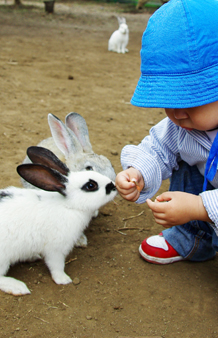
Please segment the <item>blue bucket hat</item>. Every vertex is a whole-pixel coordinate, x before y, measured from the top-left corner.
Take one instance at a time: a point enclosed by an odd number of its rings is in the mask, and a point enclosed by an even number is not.
[[[160,7],[150,18],[142,38],[141,59],[141,76],[131,101],[132,104],[140,107],[187,108],[199,106],[213,102],[218,100],[218,0],[170,0],[168,3]]]

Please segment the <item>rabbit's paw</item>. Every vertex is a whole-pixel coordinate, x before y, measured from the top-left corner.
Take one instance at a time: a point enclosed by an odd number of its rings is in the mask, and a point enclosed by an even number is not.
[[[62,285],[68,284],[72,282],[72,280],[65,272],[61,271],[57,271],[52,273],[52,277],[53,279],[56,284],[64,284]]]
[[[2,276],[0,278],[0,289],[5,292],[9,294],[11,294],[15,296],[19,296],[31,293],[29,289],[27,288],[26,284],[20,281],[10,277],[6,277]]]
[[[87,247],[87,242],[88,244],[87,240],[87,236],[86,238],[85,234],[82,234],[81,236],[77,241],[75,245],[77,247]]]
[[[96,218],[99,214],[99,210],[97,210],[93,213],[93,217]]]

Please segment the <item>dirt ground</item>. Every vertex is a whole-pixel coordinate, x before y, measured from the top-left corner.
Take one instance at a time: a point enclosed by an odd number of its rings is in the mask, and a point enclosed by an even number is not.
[[[140,109],[129,104],[140,74],[140,57],[141,37],[150,15],[145,10],[139,13],[122,13],[124,6],[115,4],[82,2],[56,3],[54,15],[46,15],[43,4],[27,5],[19,9],[11,8],[8,0],[6,6],[2,3],[0,7],[0,150],[0,188],[12,185],[21,186],[15,167],[23,161],[27,147],[51,135],[46,118],[51,112],[63,120],[69,112],[74,111],[80,114],[86,119],[89,129],[91,143],[95,152],[107,156],[111,161],[117,173],[122,169],[120,163],[120,153],[123,146],[130,143],[138,144],[143,137],[148,134],[149,128],[165,116],[162,109]],[[160,266],[147,263],[140,258],[137,247],[145,237],[159,233],[162,229],[155,222],[146,205],[137,205],[123,200],[118,196],[116,200],[117,204],[111,203],[104,207],[97,218],[93,219],[86,232],[88,243],[87,248],[75,248],[67,258],[65,271],[73,279],[73,283],[65,286],[55,285],[43,261],[18,264],[9,270],[8,275],[24,281],[32,292],[30,296],[16,297],[0,292],[0,337],[27,337],[78,338],[82,337],[111,338],[125,337],[206,338],[218,337],[217,313],[218,309],[218,260],[201,263],[180,262],[174,265]],[[125,15],[130,30],[129,53],[124,55],[108,52],[107,45],[110,35],[118,27],[116,15]],[[164,182],[161,191],[167,190],[168,182]],[[126,230],[122,227],[135,228]]]

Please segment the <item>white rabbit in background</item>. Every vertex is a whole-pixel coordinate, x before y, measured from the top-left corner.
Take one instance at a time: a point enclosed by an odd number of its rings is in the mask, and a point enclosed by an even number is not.
[[[118,17],[119,29],[113,32],[108,42],[108,50],[111,51],[119,53],[124,53],[128,52],[128,49],[126,48],[128,44],[129,38],[129,31],[128,27],[126,23],[126,19],[122,17]]]
[[[30,147],[27,151],[29,157],[33,163],[27,164],[23,164],[17,167],[18,173],[27,181],[43,190],[10,187],[0,190],[0,290],[10,294],[17,295],[29,294],[31,292],[24,283],[14,278],[4,276],[11,265],[21,261],[31,260],[36,257],[40,256],[44,259],[53,279],[56,284],[69,284],[72,280],[64,271],[65,259],[72,249],[86,227],[88,226],[94,211],[115,198],[117,192],[114,183],[107,177],[93,171],[77,172],[73,172],[50,151],[41,147]]]

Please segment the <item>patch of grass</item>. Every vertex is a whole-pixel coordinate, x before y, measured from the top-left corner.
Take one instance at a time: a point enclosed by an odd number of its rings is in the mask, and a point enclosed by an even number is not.
[[[40,8],[33,5],[26,5],[22,4],[18,5],[13,4],[11,5],[3,4],[5,5],[0,5],[0,11],[2,12],[9,13],[17,11],[15,12],[25,13],[30,11],[34,11],[40,9]]]

